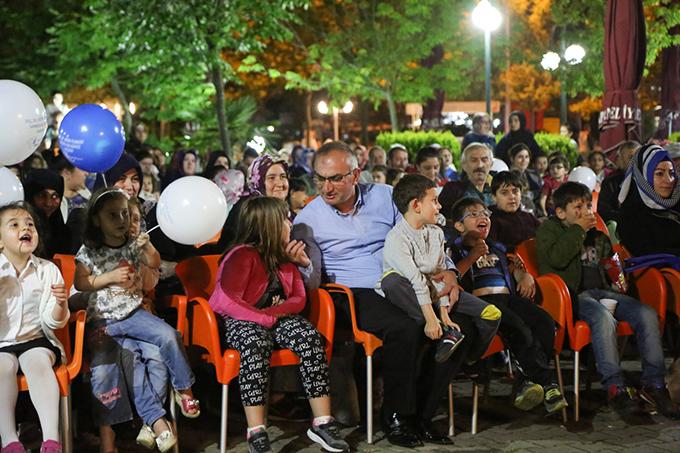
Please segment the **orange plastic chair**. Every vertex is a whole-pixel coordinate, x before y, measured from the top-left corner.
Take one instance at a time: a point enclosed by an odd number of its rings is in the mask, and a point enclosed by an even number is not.
[[[372,358],[375,351],[383,345],[382,341],[374,335],[359,329],[356,318],[355,303],[352,291],[346,286],[335,283],[328,283],[322,287],[331,294],[342,294],[347,297],[350,313],[354,341],[362,345],[364,349],[366,358],[367,379],[366,390],[366,408],[367,440],[368,444],[373,444],[373,394],[372,390],[373,384],[373,375]]]
[[[71,316],[68,324],[54,332],[64,348],[66,356],[66,361],[53,369],[56,375],[60,394],[60,410],[61,432],[60,434],[64,452],[69,453],[73,453],[73,438],[71,412],[71,383],[79,373],[82,365],[82,358],[84,335],[86,312],[81,310]],[[28,391],[28,384],[25,376],[21,374],[17,376],[19,391]],[[71,339],[70,328],[70,322],[75,322],[75,336]]]
[[[609,237],[609,230],[606,224],[601,216],[596,212],[594,212],[594,214],[596,221],[596,229],[604,233]]]
[[[668,309],[680,318],[680,272],[671,268],[662,268],[660,271],[667,285],[668,299],[669,302]]]
[[[238,375],[240,367],[240,356],[235,349],[222,350],[219,327],[220,322],[210,306],[205,295],[210,296],[215,285],[219,259],[218,255],[194,257],[177,264],[176,272],[186,292],[186,296],[172,296],[178,310],[178,329],[183,335],[187,344],[204,348],[207,352],[202,356],[205,361],[215,365],[217,380],[222,386],[222,396],[220,434],[220,452],[225,453],[227,444],[228,385]],[[326,353],[329,363],[331,359],[334,333],[335,315],[334,306],[330,296],[325,290],[316,290],[308,294],[310,305],[308,318],[326,340]],[[270,366],[286,366],[299,364],[299,359],[290,349],[274,350],[271,359]]]
[[[591,334],[589,326],[585,321],[573,319],[572,301],[570,297],[565,297],[565,304],[564,309],[566,330],[568,334],[570,347],[574,352],[574,391],[575,395],[574,414],[575,422],[580,420],[580,351],[591,342]],[[666,291],[663,279],[659,280],[660,275],[656,269],[646,269],[639,273],[634,273],[632,283],[641,301],[655,308],[660,319],[660,325],[665,316]],[[536,256],[536,239],[529,239],[518,246],[516,251],[524,262],[528,271],[536,278],[538,274],[538,268]],[[630,325],[622,321],[617,323],[617,336],[628,336],[634,333]],[[555,274],[545,274],[561,281],[560,277]],[[565,295],[569,294],[563,281]]]

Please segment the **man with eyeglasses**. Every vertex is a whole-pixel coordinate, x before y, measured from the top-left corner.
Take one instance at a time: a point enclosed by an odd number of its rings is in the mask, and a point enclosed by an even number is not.
[[[293,236],[306,242],[312,265],[307,269],[302,269],[308,284],[313,286],[321,280],[339,283],[352,289],[359,328],[382,338],[382,372],[384,384],[383,421],[387,438],[392,444],[412,448],[422,445],[422,441],[437,442],[437,436],[432,433],[416,433],[410,421],[429,403],[429,398],[441,398],[418,381],[419,353],[425,339],[421,325],[375,291],[383,271],[383,249],[386,235],[402,217],[392,201],[392,187],[379,184],[359,184],[360,170],[355,156],[343,142],[331,142],[321,147],[315,156],[313,180],[320,195],[300,212],[294,222]],[[427,379],[435,375],[450,382],[451,376],[443,376],[452,365],[435,364],[433,360],[423,364],[421,375]],[[450,268],[436,277],[446,283],[442,295],[454,292],[457,287],[453,263]],[[339,322],[349,319],[346,300],[336,300]],[[455,319],[466,334],[472,329],[469,318],[462,316]],[[462,363],[463,357],[458,357],[454,354],[455,359]]]

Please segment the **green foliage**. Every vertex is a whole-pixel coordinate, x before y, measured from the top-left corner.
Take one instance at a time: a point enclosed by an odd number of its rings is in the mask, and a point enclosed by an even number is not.
[[[569,161],[572,167],[575,165],[579,155],[579,151],[576,146],[573,145],[570,138],[558,134],[542,133],[536,133],[534,137],[537,143],[546,154],[548,155],[554,152],[558,151],[565,155]]]
[[[273,142],[277,140],[278,136],[266,130],[266,128],[253,122],[257,109],[257,104],[254,98],[246,96],[227,102],[225,108],[225,115],[233,143],[243,146],[256,135],[263,137],[271,149]],[[221,145],[217,129],[217,120],[212,110],[206,110],[199,115],[198,120],[200,126],[198,130],[190,135],[190,139],[183,138],[179,145],[185,147],[190,147],[205,151],[221,149]]]
[[[436,143],[451,150],[455,165],[458,166],[460,161],[461,149],[460,143],[456,137],[449,131],[442,132],[430,131],[414,132],[416,131],[405,131],[401,132],[385,132],[378,135],[376,139],[376,144],[388,150],[391,145],[397,143],[404,145],[407,149],[409,153],[409,160],[414,162],[418,150],[426,146]]]
[[[361,0],[340,3],[334,0],[315,2],[318,7],[309,11],[309,18],[304,20],[304,27],[313,29],[309,41],[303,43],[309,65],[315,69],[310,76],[287,72],[288,87],[301,88],[308,90],[326,90],[334,103],[341,106],[350,97],[358,97],[377,105],[387,101],[393,129],[397,130],[396,102],[422,102],[433,97],[435,88],[445,89],[451,98],[463,93],[472,83],[463,70],[471,65],[470,61],[460,57],[465,39],[455,39],[459,31],[456,22],[461,16],[461,1],[421,0],[406,0],[390,1]],[[443,60],[428,69],[419,63],[430,56],[434,47],[448,43],[455,43]]]
[[[679,132],[675,132],[670,135],[668,140],[673,143],[675,143],[680,142],[680,130]]]

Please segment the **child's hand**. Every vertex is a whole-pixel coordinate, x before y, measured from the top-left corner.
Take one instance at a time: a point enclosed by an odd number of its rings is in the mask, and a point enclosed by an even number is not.
[[[584,231],[588,231],[596,226],[597,222],[595,217],[593,213],[587,213],[575,220],[575,223],[582,227]]]
[[[132,275],[129,266],[123,265],[107,273],[109,276],[110,285],[111,284],[125,288],[129,288],[132,284]]]
[[[144,248],[149,242],[150,238],[148,233],[142,233],[136,238],[135,242],[136,246],[140,249]]]
[[[311,263],[305,251],[305,243],[301,241],[295,240],[291,240],[286,247],[286,253],[291,262],[295,264],[304,268],[308,267]]]
[[[64,284],[59,284],[55,285],[51,285],[51,290],[52,294],[56,299],[57,304],[63,307],[68,305],[68,296]]]
[[[484,239],[480,238],[474,243],[471,249],[469,254],[475,261],[479,258],[488,254],[489,253],[489,249]]]
[[[433,340],[439,339],[442,335],[442,329],[440,324],[438,320],[434,319],[426,322],[424,329],[425,335],[429,338]]]
[[[528,272],[524,272],[517,284],[517,290],[520,295],[521,296],[529,299],[533,299],[536,291],[534,278]]]
[[[460,287],[456,284],[455,284],[449,293],[449,300],[450,304],[448,308],[449,312],[453,307],[458,301],[460,296]]]
[[[459,325],[452,321],[449,316],[448,307],[442,307],[441,311],[440,309],[440,314],[441,322],[445,325],[460,331],[460,329]]]

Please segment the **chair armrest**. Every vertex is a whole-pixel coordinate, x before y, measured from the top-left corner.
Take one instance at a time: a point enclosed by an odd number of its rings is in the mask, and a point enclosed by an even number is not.
[[[330,362],[334,337],[335,319],[335,309],[332,298],[326,290],[320,288],[309,292],[309,298],[311,303],[309,315],[310,321],[326,340],[326,350],[327,358]]]
[[[666,307],[677,316],[680,316],[680,272],[672,268],[662,268],[661,271],[667,286],[668,300],[670,304]]]
[[[177,321],[176,330],[184,337],[186,336],[186,332],[187,318],[186,320],[187,312],[187,297],[183,295],[171,295],[170,298],[169,307],[177,309]]]
[[[86,311],[81,310],[71,315],[69,322],[75,322],[74,348],[71,360],[66,366],[68,374],[70,380],[73,380],[77,376],[81,369],[83,362],[83,352],[84,336],[86,317]]]

